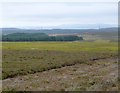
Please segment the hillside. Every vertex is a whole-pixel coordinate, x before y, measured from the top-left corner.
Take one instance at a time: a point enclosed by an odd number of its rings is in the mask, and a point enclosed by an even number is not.
[[[3,41],[6,41],[6,35],[7,37],[11,36],[10,37],[16,33],[23,33],[30,34],[28,35],[32,34],[32,37],[37,38],[39,37],[39,34],[37,33],[45,33],[46,35],[44,36],[44,40],[41,41],[55,41],[56,41],[56,37],[55,36],[62,38],[65,38],[63,37],[58,36],[61,35],[67,35],[67,36],[72,35],[76,35],[76,37],[73,38],[76,38],[74,41],[76,40],[77,39],[78,41],[77,36],[80,37],[83,37],[83,39],[88,41],[95,40],[105,40],[118,41],[118,28],[116,27],[110,27],[112,28],[108,28],[94,29],[27,29],[11,28],[2,28],[2,33],[4,37],[3,36]],[[68,36],[67,38],[66,36],[67,39],[66,41],[72,41]],[[31,38],[31,36],[26,35],[26,38]],[[59,41],[63,41],[65,40],[59,39],[61,40],[57,40]],[[16,36],[18,37],[20,37],[22,36],[19,34],[20,36]],[[12,38],[15,37],[14,35]],[[68,38],[70,39],[70,40],[68,40]],[[42,40],[38,40],[40,41]],[[41,38],[41,35],[40,36]],[[50,36],[47,36],[48,35]],[[43,36],[42,37],[43,39]],[[49,38],[50,37],[52,38]],[[46,39],[48,40],[45,40]]]

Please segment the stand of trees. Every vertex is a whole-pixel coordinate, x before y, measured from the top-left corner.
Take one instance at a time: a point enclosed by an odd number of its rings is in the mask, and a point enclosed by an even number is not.
[[[84,40],[82,39],[84,38],[80,37],[74,35],[70,35],[56,36],[49,36],[44,33],[12,33],[14,34],[3,35],[2,37],[2,41],[71,41]]]

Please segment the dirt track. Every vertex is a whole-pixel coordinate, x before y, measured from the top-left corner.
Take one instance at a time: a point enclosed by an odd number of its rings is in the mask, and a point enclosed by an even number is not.
[[[73,66],[69,66],[57,69],[53,69],[51,70],[38,73],[26,75],[24,76],[19,76],[12,78],[10,78],[3,80],[3,90],[17,90],[33,91],[44,91],[42,90],[49,91],[87,91],[117,91],[118,89],[117,79],[118,77],[118,65],[117,58],[110,58],[106,59],[102,59],[96,60],[92,63],[92,62],[89,64],[77,64]]]

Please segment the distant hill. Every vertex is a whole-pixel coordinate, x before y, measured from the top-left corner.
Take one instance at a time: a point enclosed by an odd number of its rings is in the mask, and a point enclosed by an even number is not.
[[[108,40],[117,41],[118,39],[118,28],[116,27],[110,27],[112,28],[108,28],[94,29],[27,29],[11,28],[1,28],[0,30],[2,30],[2,34],[5,35],[11,36],[15,37],[15,36],[12,35],[16,35],[14,34],[19,33],[18,35],[17,37],[21,37],[19,35],[21,35],[20,33],[23,33],[24,33],[25,37],[30,37],[30,33],[31,34],[33,35],[31,36],[38,38],[36,37],[40,35],[41,38],[40,32],[41,33],[47,34],[43,37],[45,38],[45,37],[47,38],[51,36],[51,37],[57,35],[57,37],[60,35],[75,35],[81,37],[83,37],[84,40],[99,40],[97,39],[102,40]],[[27,36],[28,34],[29,36]],[[47,36],[48,35],[50,36]],[[69,39],[70,41],[70,38]]]
[[[106,40],[118,42],[118,29],[116,28],[103,28],[105,29],[101,29],[98,31],[91,32],[83,33],[82,36],[85,40]]]
[[[117,32],[118,30],[118,28],[116,27],[112,27],[114,28],[108,28],[94,29],[36,29],[38,30],[34,29],[25,29],[13,28],[1,28],[0,31],[2,29],[2,33],[3,35],[15,33],[39,33],[54,34],[75,34],[73,33],[80,34],[90,33],[101,32],[112,32],[110,31],[114,32],[112,31]]]

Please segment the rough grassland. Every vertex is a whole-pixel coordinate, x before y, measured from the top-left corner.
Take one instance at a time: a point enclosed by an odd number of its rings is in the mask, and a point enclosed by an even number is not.
[[[1,49],[5,50],[3,49],[10,50],[30,50],[28,51],[33,50],[46,50],[57,51],[72,52],[88,51],[96,52],[97,51],[113,51],[117,50],[116,51],[118,50],[117,47],[118,46],[116,42],[112,42],[112,43],[108,41],[97,41],[95,42],[4,42],[3,44],[3,48]]]
[[[117,43],[105,42],[66,42],[25,42],[6,42],[4,43],[3,44],[3,56],[2,54],[3,61],[2,65],[3,69],[2,74],[3,72],[3,79],[16,76],[18,75],[22,75],[26,74],[39,72],[52,69],[59,68],[76,64],[87,63],[91,60],[104,58],[108,58],[113,56],[117,56],[117,52],[118,48],[117,47]]]
[[[99,84],[104,85],[104,81],[106,81],[106,78],[112,75],[111,74],[116,74],[117,73],[117,56],[118,56],[117,50],[118,51],[118,45],[117,42],[109,42],[109,41],[95,41],[95,42],[4,42],[2,43],[2,51],[3,51],[2,60],[4,61],[2,62],[2,78],[4,83],[3,83],[3,88],[4,90],[53,90],[56,89],[57,90],[91,90],[94,89],[94,90],[98,90],[98,87],[100,87],[100,86],[98,86]],[[114,77],[114,76],[110,78],[110,79],[115,79],[115,81],[112,82],[112,85],[114,87],[115,86],[115,89],[112,90],[117,90],[117,79],[116,78],[117,76],[115,75],[115,78]],[[49,76],[43,75],[44,77],[48,77],[51,76],[51,78],[48,78],[48,80],[41,77],[43,72],[46,72]],[[64,81],[64,76],[61,75],[60,73],[65,72],[65,73],[62,74],[66,75],[65,78],[67,78],[68,79],[68,81]],[[55,84],[58,84],[58,88],[59,86],[64,86],[64,87],[60,87],[59,89],[53,87],[56,86]],[[108,87],[106,84],[105,87],[107,87],[107,88],[104,89],[102,88],[100,90],[106,90],[111,87],[111,86]],[[55,82],[57,82],[57,83],[53,83],[52,81],[48,81],[52,78],[54,82],[54,78],[55,78]],[[59,84],[59,79],[58,78],[55,78],[55,77],[61,77],[60,80],[61,83]],[[71,74],[65,72],[67,70],[70,71]],[[83,70],[83,76],[79,72]],[[39,84],[35,83],[36,82],[44,85],[41,86]],[[36,73],[40,72],[38,76],[36,75]],[[74,80],[72,80],[72,78],[69,79],[69,77],[73,77]],[[55,70],[55,72],[53,71],[54,73],[51,72],[51,70]],[[48,89],[44,88],[44,87],[48,86]],[[100,70],[97,72],[94,73],[94,71]],[[24,79],[24,76],[26,76],[27,79]],[[94,82],[93,78],[95,78],[96,81]],[[74,72],[78,71],[78,73],[76,73],[74,74]],[[86,68],[87,70],[84,71],[84,68]],[[96,62],[97,60],[103,60]],[[103,78],[103,81],[100,80],[100,79]],[[36,79],[34,79],[35,78],[34,75],[36,76]],[[101,75],[106,77],[101,77]],[[18,80],[18,82],[13,80]],[[23,85],[20,84],[21,81]],[[52,87],[49,87],[50,84]],[[64,70],[61,69],[66,68]],[[58,69],[58,71],[56,71],[56,69]],[[92,78],[92,76],[96,76]],[[38,81],[34,81],[34,80],[38,80]],[[93,71],[90,73],[91,70]],[[95,74],[93,75],[92,72]],[[74,69],[74,66],[75,66],[75,69]],[[113,72],[111,72],[111,69]],[[79,75],[76,75],[76,74],[79,74]],[[29,79],[29,76],[31,79]],[[29,82],[32,82],[29,84]],[[101,87],[104,87],[104,86],[101,86]],[[31,87],[31,88],[28,88],[28,87]],[[68,68],[70,67],[71,69]],[[72,76],[70,75],[73,74]],[[107,61],[106,59],[108,59]],[[114,61],[113,59],[115,59]],[[33,76],[31,74],[33,74]],[[98,76],[97,74],[99,74]],[[19,78],[20,76],[21,78]],[[100,76],[101,78],[99,78]],[[44,79],[42,80],[42,78]],[[9,79],[11,80],[9,81]],[[20,81],[18,79],[20,79]],[[82,82],[81,80],[83,80]],[[18,84],[17,86],[16,84]],[[14,88],[12,86],[14,86]],[[22,86],[24,86],[23,88]],[[108,76],[107,73],[108,73]],[[55,76],[55,77],[52,77]],[[31,80],[31,81],[28,81]],[[60,84],[63,84],[63,85]],[[108,79],[109,80],[109,78]]]
[[[12,78],[10,78],[3,80],[3,90],[10,91],[48,91],[117,91],[118,89],[118,79],[117,81],[118,75],[118,69],[117,60],[113,58],[107,58],[109,59],[104,59],[96,60],[95,62],[91,61],[93,63],[91,64],[79,64],[71,66],[61,67],[63,68],[53,69],[51,70],[38,73],[25,75],[23,76],[19,76]]]

